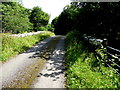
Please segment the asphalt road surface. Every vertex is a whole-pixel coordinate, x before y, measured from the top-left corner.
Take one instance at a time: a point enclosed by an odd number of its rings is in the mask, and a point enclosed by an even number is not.
[[[5,63],[0,66],[0,70],[2,70],[2,74],[0,74],[0,76],[2,80],[2,88],[65,88],[65,80],[66,82],[65,75],[64,57],[65,51],[65,36],[54,36],[52,37],[51,37],[42,41],[36,45],[24,52],[18,55],[17,55],[13,58],[9,60]]]

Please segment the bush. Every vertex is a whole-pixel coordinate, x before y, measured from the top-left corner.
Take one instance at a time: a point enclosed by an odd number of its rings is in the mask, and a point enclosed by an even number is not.
[[[53,33],[54,29],[53,26],[50,24],[46,25],[47,32],[48,31],[52,31]]]
[[[47,13],[43,12],[41,8],[37,6],[38,7],[34,7],[31,12],[31,15],[29,17],[30,21],[33,25],[33,30],[36,31],[41,31],[41,27],[40,29],[41,26],[43,30],[43,26],[46,26],[48,24],[49,20],[50,17]]]
[[[27,9],[23,7],[19,4],[16,2],[3,2],[2,5],[2,10],[1,8],[2,14],[2,32],[5,33],[5,32],[9,33],[7,32],[12,33],[22,33],[27,31],[28,32],[32,31],[33,27],[32,23],[29,22],[29,20],[28,16],[29,16],[27,12],[26,11]]]
[[[46,27],[44,26],[39,27],[40,29],[40,31],[47,31]]]
[[[80,41],[79,37],[78,39],[79,33],[75,31],[74,31],[67,33],[66,42],[66,50],[67,48],[66,55],[66,59],[67,75],[67,87],[70,88],[118,88],[120,84],[119,79],[120,81],[120,77],[119,75],[114,73],[114,72],[111,68],[103,66],[95,57],[93,52],[89,53],[85,46],[83,42],[81,41],[78,42],[79,39]]]

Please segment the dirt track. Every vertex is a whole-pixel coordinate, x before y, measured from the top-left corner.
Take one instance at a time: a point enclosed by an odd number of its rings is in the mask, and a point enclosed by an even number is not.
[[[2,76],[1,75],[0,77],[2,77],[2,86],[4,88],[63,88],[65,87],[65,83],[64,70],[65,72],[64,63],[64,55],[65,51],[64,44],[65,37],[63,36],[53,36],[55,37],[51,37],[39,43],[23,53],[18,55],[7,62],[0,67],[0,70],[2,67]]]

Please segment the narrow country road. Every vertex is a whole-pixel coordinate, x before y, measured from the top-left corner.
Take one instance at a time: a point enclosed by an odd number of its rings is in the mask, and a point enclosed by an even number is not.
[[[0,70],[2,67],[2,76],[1,75],[0,77],[2,77],[2,84],[2,88],[65,88],[65,76],[64,57],[65,49],[64,44],[65,36],[54,36],[44,40],[26,51],[25,52],[18,55],[11,59],[7,62],[0,66]]]

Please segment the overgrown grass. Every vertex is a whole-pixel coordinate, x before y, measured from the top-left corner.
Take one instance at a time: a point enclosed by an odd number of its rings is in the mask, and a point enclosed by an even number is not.
[[[119,75],[114,73],[114,72],[111,68],[107,67],[105,67],[95,58],[93,53],[88,51],[85,46],[83,42],[80,40],[79,39],[79,33],[75,31],[71,31],[73,32],[69,32],[66,37],[66,50],[67,48],[66,55],[66,59],[67,75],[67,87],[70,88],[120,88],[120,77]]]
[[[11,57],[16,55],[16,54],[20,53],[29,48],[38,42],[49,37],[54,35],[54,33],[50,32],[45,32],[47,33],[42,33],[35,35],[30,36],[20,37],[9,36],[5,34],[1,34],[0,37],[2,37],[2,47],[1,45],[2,52],[0,56],[0,61],[3,61],[1,62],[5,61]]]

